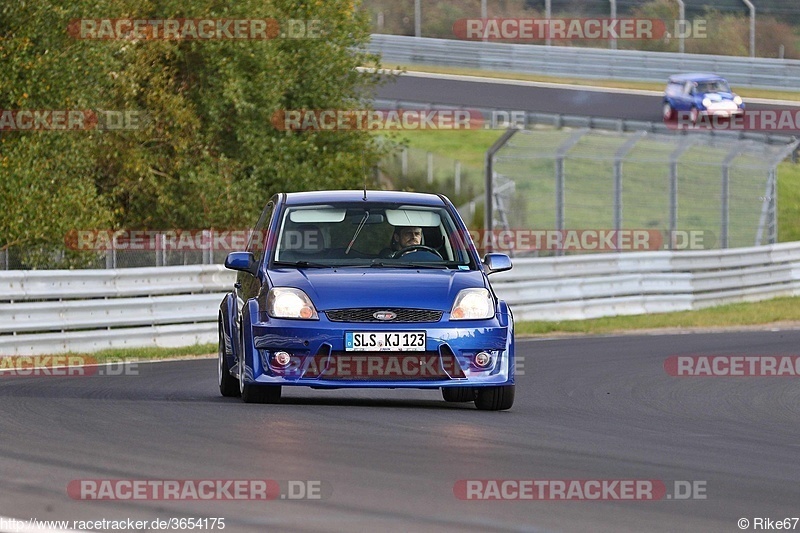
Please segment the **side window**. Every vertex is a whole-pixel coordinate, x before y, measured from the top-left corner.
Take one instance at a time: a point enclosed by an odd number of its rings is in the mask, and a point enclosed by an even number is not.
[[[683,89],[682,84],[674,82],[670,82],[667,87],[666,92],[668,96],[678,96],[682,93]]]
[[[252,252],[257,262],[260,262],[264,254],[267,240],[267,228],[273,212],[274,204],[271,200],[265,207],[256,225],[250,234],[246,250]]]

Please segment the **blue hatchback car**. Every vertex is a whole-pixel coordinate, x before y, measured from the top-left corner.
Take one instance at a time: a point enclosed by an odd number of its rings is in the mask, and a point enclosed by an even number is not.
[[[744,114],[745,105],[740,97],[732,92],[726,80],[716,74],[700,73],[687,74],[674,75],[669,78],[664,94],[662,104],[662,114],[665,121],[675,120],[680,112],[694,124],[702,116],[728,117]]]
[[[233,291],[225,296],[219,310],[218,382],[222,396],[241,396],[245,402],[278,403],[283,385],[322,388],[367,387],[440,389],[446,402],[473,402],[480,410],[507,410],[514,402],[514,328],[511,310],[493,291],[487,275],[512,268],[508,255],[488,253],[481,261],[466,227],[451,202],[443,195],[387,191],[323,191],[275,195],[267,204],[250,237],[246,250],[229,253],[224,265],[239,272]]]

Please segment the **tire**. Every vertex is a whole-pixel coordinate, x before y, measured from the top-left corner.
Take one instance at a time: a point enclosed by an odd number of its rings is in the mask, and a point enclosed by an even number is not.
[[[219,326],[218,365],[218,382],[221,395],[225,397],[236,397],[240,396],[238,380],[230,375],[230,370],[224,350],[224,336],[222,328],[222,324],[220,321]]]
[[[245,384],[242,391],[242,400],[246,403],[271,404],[279,403],[281,396],[281,385],[259,385]]]
[[[495,411],[510,409],[513,405],[515,396],[515,385],[507,385],[503,386],[479,388],[475,400],[476,409]]]
[[[674,117],[674,109],[669,102],[664,102],[662,110],[662,114],[664,121],[671,121]]]
[[[476,390],[472,387],[442,387],[441,391],[444,401],[449,402],[456,402],[460,403],[474,401],[476,397]]]
[[[246,403],[271,404],[279,402],[281,397],[281,385],[257,385],[245,383],[244,363],[240,361],[239,368],[239,389],[242,400]]]

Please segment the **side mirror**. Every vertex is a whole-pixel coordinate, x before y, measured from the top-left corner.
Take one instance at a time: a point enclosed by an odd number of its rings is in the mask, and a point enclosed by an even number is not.
[[[483,259],[483,263],[488,270],[487,274],[490,274],[510,270],[512,267],[511,259],[507,255],[498,253],[487,253]]]
[[[256,262],[252,252],[240,252],[232,252],[228,254],[225,260],[224,266],[229,269],[246,272],[256,276]]]

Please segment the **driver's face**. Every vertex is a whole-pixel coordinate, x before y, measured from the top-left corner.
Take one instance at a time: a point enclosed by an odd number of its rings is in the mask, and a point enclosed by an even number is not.
[[[398,241],[401,247],[404,248],[421,244],[422,232],[421,228],[402,228],[398,233]]]

